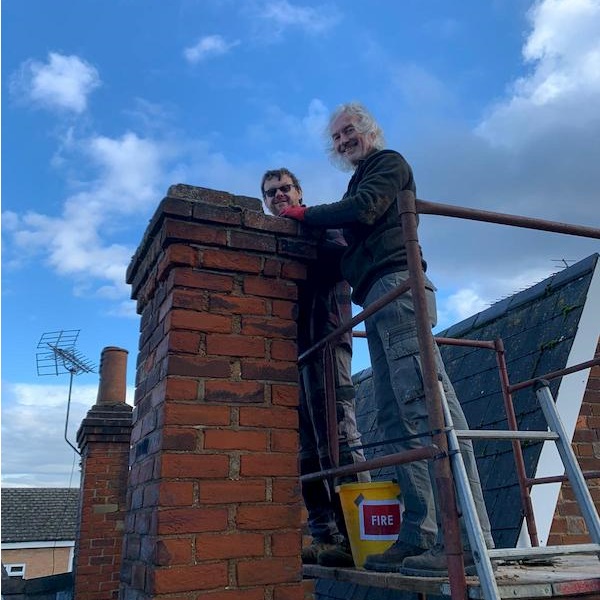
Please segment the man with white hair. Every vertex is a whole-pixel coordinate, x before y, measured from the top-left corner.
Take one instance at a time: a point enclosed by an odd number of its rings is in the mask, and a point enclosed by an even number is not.
[[[339,202],[308,207],[303,206],[287,207],[280,214],[314,227],[343,228],[348,246],[341,260],[342,274],[352,287],[352,301],[366,309],[389,291],[404,283],[408,278],[407,254],[396,199],[404,189],[417,193],[412,170],[400,153],[385,148],[383,133],[376,121],[360,103],[340,105],[329,120],[330,154],[335,164],[354,171],[345,194]],[[377,405],[379,426],[390,453],[410,450],[430,444],[428,417],[419,359],[419,350],[412,297],[408,291],[372,315],[365,322],[373,373],[373,394]],[[396,466],[396,474],[405,506],[398,540],[384,553],[367,557],[365,569],[424,576],[447,576],[447,564],[440,525],[438,521],[433,486],[435,482],[432,464],[423,460]],[[471,442],[463,440],[460,445],[486,543],[490,548],[494,545]],[[468,429],[467,423],[436,346],[436,361],[455,426],[459,429]],[[426,277],[426,294],[432,328],[437,321],[434,285]],[[466,573],[476,574],[472,554],[465,552]],[[463,526],[463,543],[468,546]]]

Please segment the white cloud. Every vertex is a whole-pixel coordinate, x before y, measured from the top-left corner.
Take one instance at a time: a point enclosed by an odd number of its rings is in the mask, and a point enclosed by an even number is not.
[[[37,486],[78,487],[80,480],[79,459],[75,452],[64,439],[68,397],[68,380],[65,375],[62,384],[31,384],[2,382],[2,486]],[[67,440],[77,448],[76,433],[87,412],[96,402],[98,387],[94,385],[81,385],[75,379],[72,390],[67,433]],[[127,402],[132,403],[133,389],[127,388]]]
[[[221,35],[211,35],[202,37],[194,46],[184,49],[184,56],[188,62],[195,64],[211,57],[220,56],[226,54],[234,47],[240,44],[240,41],[226,42]]]
[[[514,81],[504,99],[491,107],[487,115],[473,131],[462,129],[459,124],[432,119],[433,127],[421,130],[419,139],[407,149],[404,134],[409,124],[398,121],[397,130],[387,128],[391,146],[405,152],[415,171],[419,197],[427,200],[549,220],[599,227],[596,191],[600,186],[600,114],[596,107],[600,105],[600,53],[600,2],[549,0],[536,3],[529,15],[531,27],[523,45],[524,68],[531,67],[527,76]],[[597,240],[448,218],[423,216],[420,228],[421,242],[432,280],[447,294],[470,288],[486,302],[492,303],[529,286],[558,270],[557,260],[580,260],[599,250]],[[461,316],[455,308],[441,303],[449,325]]]
[[[463,288],[454,293],[447,298],[444,307],[444,313],[443,317],[446,322],[454,323],[462,320],[485,309],[489,306],[489,302],[484,301],[479,295],[477,291],[473,288]],[[443,316],[439,314],[440,322]]]
[[[281,33],[286,27],[297,27],[309,33],[314,34],[321,33],[331,28],[339,21],[340,17],[338,12],[334,7],[322,6],[317,9],[306,6],[295,5],[285,0],[275,0],[273,1],[267,1],[261,9],[260,15],[263,19],[271,21],[275,24],[277,34]]]
[[[596,0],[546,0],[535,3],[529,13],[532,29],[523,49],[523,56],[526,62],[532,65],[531,73],[515,81],[510,97],[496,105],[478,128],[479,134],[493,143],[513,146],[525,143],[533,138],[558,132],[566,123],[570,129],[587,127],[590,122],[600,124],[600,118],[597,108],[600,97],[600,2]]]
[[[165,166],[172,154],[169,146],[153,140],[141,138],[134,133],[126,133],[118,138],[96,136],[82,140],[73,145],[72,152],[87,155],[91,166],[97,173],[96,179],[80,184],[84,189],[65,199],[60,216],[51,216],[31,211],[19,216],[12,213],[5,214],[16,250],[30,256],[42,255],[47,263],[59,274],[72,276],[78,284],[78,293],[91,294],[95,283],[100,282],[98,293],[103,296],[126,297],[129,291],[125,281],[125,272],[135,248],[111,239],[129,227],[128,217],[141,214],[149,214],[161,191],[160,186],[166,187]]]
[[[51,51],[48,55],[48,61],[44,63],[31,59],[22,64],[20,70],[11,79],[10,89],[16,94],[44,108],[70,111],[79,114],[86,110],[88,98],[92,91],[101,85],[100,77],[96,68],[84,60],[74,55],[64,55]]]

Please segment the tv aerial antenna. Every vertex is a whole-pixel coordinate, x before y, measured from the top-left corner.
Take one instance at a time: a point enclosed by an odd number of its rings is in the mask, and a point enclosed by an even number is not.
[[[43,333],[37,345],[36,362],[38,376],[70,374],[64,434],[64,439],[77,454],[81,454],[77,448],[68,440],[67,433],[73,382],[74,376],[84,373],[90,373],[95,372],[96,366],[75,348],[80,330],[62,330]]]

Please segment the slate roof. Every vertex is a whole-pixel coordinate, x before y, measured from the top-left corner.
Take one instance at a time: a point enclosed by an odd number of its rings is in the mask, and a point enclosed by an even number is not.
[[[1,543],[12,543],[38,541],[75,541],[78,517],[79,489],[75,488],[2,488],[1,493]]]
[[[512,384],[542,376],[565,367],[578,330],[579,324],[599,255],[595,254],[533,286],[493,305],[489,308],[437,334],[437,336],[491,341],[499,337],[504,341],[509,379]],[[453,346],[440,346],[444,361],[471,428],[476,429],[507,429],[495,354],[490,350]],[[519,489],[510,442],[494,440],[474,442],[484,494],[497,547],[515,547],[522,523]],[[367,369],[353,376],[357,393],[357,420],[369,458],[383,454],[382,447],[367,447],[380,439],[377,432],[375,408],[372,399],[371,369]],[[547,427],[531,387],[512,394],[519,427],[523,430],[539,430]],[[523,453],[528,476],[534,476],[543,443],[523,442]],[[372,473],[376,479],[391,478],[393,470],[388,469]],[[561,379],[554,379],[549,386],[555,398]]]

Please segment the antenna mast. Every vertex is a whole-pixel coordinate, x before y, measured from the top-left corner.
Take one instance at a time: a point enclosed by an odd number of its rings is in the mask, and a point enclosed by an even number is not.
[[[43,333],[37,345],[36,362],[38,376],[49,375],[58,375],[69,373],[70,377],[64,433],[64,439],[75,452],[80,455],[79,450],[67,439],[67,432],[72,391],[73,377],[82,373],[88,373],[95,372],[95,365],[81,354],[75,347],[80,330],[62,330]]]

